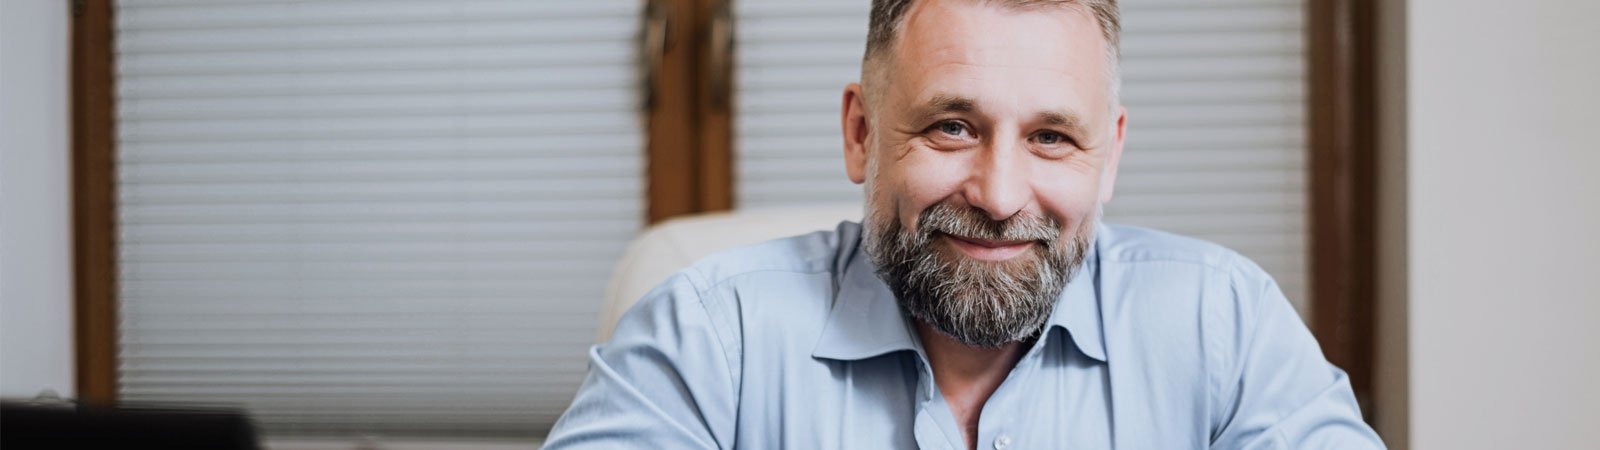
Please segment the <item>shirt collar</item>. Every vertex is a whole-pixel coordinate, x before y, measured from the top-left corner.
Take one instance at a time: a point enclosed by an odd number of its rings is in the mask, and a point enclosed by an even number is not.
[[[887,285],[877,276],[869,258],[861,248],[861,225],[844,221],[837,229],[839,249],[834,261],[835,297],[820,339],[811,356],[839,360],[860,360],[898,351],[916,351],[920,347],[916,342],[910,326]],[[1098,293],[1098,241],[1090,250],[1080,271],[1063,290],[1047,323],[1044,338],[1054,335],[1048,331],[1059,326],[1082,353],[1102,362],[1106,361]]]

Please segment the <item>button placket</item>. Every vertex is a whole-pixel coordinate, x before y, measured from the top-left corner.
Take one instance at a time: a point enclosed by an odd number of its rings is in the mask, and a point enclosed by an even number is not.
[[[993,417],[989,408],[990,404],[997,406],[996,411],[1005,411],[1004,418],[991,429],[995,433],[990,445],[996,450],[1007,450],[1013,447],[1015,440],[1012,433],[1018,428],[1018,410],[1026,405],[1027,400],[1020,397],[1021,393],[1017,386],[1036,376],[1042,361],[1040,353],[1040,342],[1022,358],[1002,385],[991,397],[988,404],[986,404],[984,417]]]

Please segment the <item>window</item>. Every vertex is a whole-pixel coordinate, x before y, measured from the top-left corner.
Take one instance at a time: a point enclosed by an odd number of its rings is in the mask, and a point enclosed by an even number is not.
[[[118,398],[126,402],[188,402],[244,405],[270,437],[332,435],[538,437],[554,422],[581,381],[606,278],[627,242],[644,224],[644,160],[635,63],[639,7],[636,2],[414,1],[230,2],[123,0],[116,9],[119,353]]]

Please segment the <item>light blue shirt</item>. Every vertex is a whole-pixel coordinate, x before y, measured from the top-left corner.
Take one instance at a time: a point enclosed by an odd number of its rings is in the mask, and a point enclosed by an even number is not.
[[[934,380],[918,337],[860,247],[861,226],[845,221],[837,229],[763,243],[714,255],[666,280],[622,317],[611,341],[590,350],[590,372],[573,403],[549,434],[546,448],[963,449],[966,443]],[[979,449],[1376,449],[1384,446],[1363,422],[1345,374],[1324,359],[1315,341],[1269,275],[1246,258],[1214,244],[1140,228],[1102,224],[1083,269],[1065,288],[1045,329],[981,409],[977,434]]]

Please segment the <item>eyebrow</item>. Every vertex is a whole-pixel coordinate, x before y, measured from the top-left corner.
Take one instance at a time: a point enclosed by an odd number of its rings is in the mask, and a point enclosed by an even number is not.
[[[970,98],[940,94],[934,96],[917,108],[918,122],[926,122],[931,120],[936,116],[948,113],[967,113],[976,111],[976,101]]]
[[[1087,130],[1083,119],[1078,115],[1069,111],[1044,111],[1035,115],[1041,122],[1066,129],[1068,134],[1076,138],[1081,139],[1086,138]]]
[[[937,95],[929,102],[930,108],[942,112],[970,112],[976,110],[976,102],[972,99],[963,97],[944,95]]]

